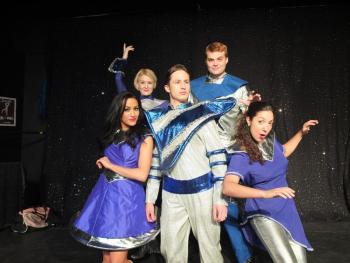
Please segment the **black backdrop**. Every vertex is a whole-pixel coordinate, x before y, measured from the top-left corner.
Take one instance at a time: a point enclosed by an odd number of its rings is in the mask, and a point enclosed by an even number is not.
[[[251,89],[259,91],[265,100],[270,100],[278,109],[276,132],[280,141],[285,142],[308,118],[318,119],[320,123],[302,142],[290,160],[289,173],[289,183],[297,192],[296,201],[303,220],[349,220],[350,190],[349,160],[350,148],[349,144],[350,54],[350,18],[348,5],[304,7],[198,10],[178,12],[129,12],[97,17],[80,17],[55,21],[48,26],[49,45],[48,66],[49,78],[47,143],[48,147],[44,172],[46,199],[47,203],[67,220],[82,206],[98,175],[94,164],[97,157],[97,138],[100,134],[107,107],[115,93],[113,75],[107,71],[108,64],[117,56],[121,56],[123,43],[133,44],[137,50],[130,54],[127,81],[131,87],[133,77],[140,67],[151,67],[159,77],[159,84],[155,94],[161,98],[167,98],[162,84],[166,70],[175,63],[182,63],[190,69],[193,78],[205,73],[204,58],[204,48],[209,42],[217,40],[229,45],[229,61],[228,72],[248,80]]]

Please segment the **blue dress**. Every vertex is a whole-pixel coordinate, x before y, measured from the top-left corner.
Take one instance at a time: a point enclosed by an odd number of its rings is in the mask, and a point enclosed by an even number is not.
[[[289,198],[285,199],[281,197],[269,198],[271,199],[255,198],[246,198],[243,228],[247,240],[251,243],[262,248],[260,241],[251,227],[249,223],[249,218],[256,216],[264,216],[280,224],[289,234],[293,241],[309,250],[313,250],[306,237],[294,200]],[[283,151],[283,146],[276,140],[273,141],[273,159],[265,161],[263,165],[258,162],[250,163],[249,156],[244,152],[235,152],[231,158],[229,166],[226,175],[235,175],[239,176],[243,184],[257,189],[268,190],[273,188],[288,187],[286,176],[287,174],[288,161],[285,157]]]
[[[125,178],[120,175],[107,170],[100,174],[99,178],[88,198],[80,214],[73,224],[71,233],[74,238],[85,245],[99,249],[108,250],[126,250],[141,246],[153,240],[159,232],[159,226],[156,222],[152,223],[147,222],[145,208],[145,193],[143,185],[141,182]],[[129,168],[135,168],[138,166],[139,154],[141,143],[139,142],[133,150],[126,142],[113,143],[105,149],[104,153],[112,163]]]

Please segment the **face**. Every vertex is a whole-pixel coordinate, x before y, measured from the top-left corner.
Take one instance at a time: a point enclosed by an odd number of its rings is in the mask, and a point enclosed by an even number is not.
[[[122,114],[121,123],[121,129],[124,131],[128,130],[130,126],[135,126],[137,122],[139,115],[139,106],[138,101],[134,98],[128,98],[126,102],[125,108]]]
[[[224,73],[228,62],[228,58],[226,57],[224,52],[215,51],[213,52],[207,51],[206,56],[207,54],[206,62],[207,68],[209,72],[213,77],[217,77]]]
[[[143,96],[147,96],[151,95],[155,87],[155,83],[151,78],[146,75],[143,75],[139,77],[137,83],[137,88]]]
[[[169,93],[170,97],[170,103],[175,107],[176,107],[180,104],[188,102],[188,98],[190,93],[190,83],[189,74],[186,72],[182,70],[178,70],[171,74],[169,83],[165,86],[165,91]]]
[[[274,115],[273,115],[272,111],[260,111],[251,119],[247,116],[246,120],[250,129],[250,132],[255,141],[259,144],[263,142],[269,133],[271,131],[274,119]]]

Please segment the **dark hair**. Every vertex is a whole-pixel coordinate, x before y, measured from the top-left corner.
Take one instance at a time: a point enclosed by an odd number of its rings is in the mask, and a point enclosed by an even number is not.
[[[171,76],[174,72],[182,70],[186,72],[189,76],[190,75],[189,71],[184,65],[180,64],[176,64],[174,65],[168,69],[165,79],[165,83],[167,86],[170,82]]]
[[[247,117],[251,120],[256,116],[258,112],[263,111],[271,111],[274,115],[274,110],[272,105],[270,103],[261,101],[253,102],[249,105],[247,112],[240,118],[238,123],[237,132],[235,137],[236,141],[247,153],[249,157],[251,162],[259,161],[262,165],[264,162],[264,160],[257,143],[253,138],[250,132],[250,129],[247,123],[246,118]]]
[[[137,100],[139,107],[139,116],[137,122],[135,126],[131,126],[124,134],[125,142],[134,148],[139,140],[142,139],[146,129],[144,115],[139,98],[130,92],[122,92],[115,96],[110,105],[106,116],[104,130],[104,134],[101,140],[103,149],[104,149],[114,141],[116,135],[119,129],[121,133],[121,123],[122,115],[124,111],[128,99],[133,98]]]

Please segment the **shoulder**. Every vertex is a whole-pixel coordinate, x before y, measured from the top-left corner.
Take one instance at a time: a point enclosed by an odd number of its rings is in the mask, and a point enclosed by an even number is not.
[[[241,83],[241,85],[245,85],[249,82],[238,77],[231,74],[226,74],[225,78],[231,81],[238,82],[236,83]]]
[[[191,85],[194,84],[201,83],[205,81],[206,77],[205,75],[203,76],[201,76],[192,80],[191,81]]]

